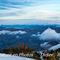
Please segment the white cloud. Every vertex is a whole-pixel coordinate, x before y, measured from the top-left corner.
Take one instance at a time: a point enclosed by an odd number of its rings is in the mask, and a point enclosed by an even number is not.
[[[27,6],[22,8],[10,8],[8,10],[4,10],[4,11],[0,10],[1,11],[0,14],[4,14],[5,15],[6,14],[7,16],[4,17],[0,17],[0,20],[4,20],[5,19],[5,20],[17,20],[17,19],[39,19],[39,20],[55,20],[56,19],[56,20],[60,20],[60,12],[58,10],[60,10],[59,8],[59,4],[45,4],[45,5],[39,5],[39,6],[29,6],[27,7]],[[15,16],[8,16],[8,14],[13,13],[15,14]],[[54,7],[54,8],[53,7]],[[8,17],[7,16],[8,16]]]
[[[37,34],[32,34],[32,37],[40,37],[41,33],[40,35],[40,32],[37,32]]]
[[[43,41],[48,41],[48,42],[53,40],[54,41],[60,41],[60,33],[58,33],[54,30],[49,28],[47,29],[40,35],[40,39],[45,40]]]
[[[48,42],[45,42],[39,45],[43,48],[47,48],[51,47],[50,43],[49,45]]]
[[[51,50],[56,50],[60,48],[60,44],[56,44],[58,45],[53,46],[50,48],[48,49]]]
[[[1,32],[0,30],[0,35],[3,34],[26,34],[28,32],[24,31],[20,31],[22,30],[17,31],[13,31],[3,30]]]
[[[8,19],[9,20],[13,22],[14,20],[15,24],[18,22],[15,22],[16,20],[19,20],[20,24],[22,23],[24,24],[24,22],[26,22],[26,19],[28,19],[29,22],[30,22],[30,20],[29,19],[33,19],[35,23],[35,20],[36,20],[36,23],[40,22],[40,21],[46,21],[47,20],[47,22],[49,21],[49,22],[52,21],[56,23],[56,22],[60,22],[60,8],[59,8],[60,7],[60,3],[59,3],[60,1],[56,1],[56,0],[34,0],[32,1],[32,0],[13,0],[13,1],[12,0],[9,0],[4,2],[3,0],[4,4],[5,4],[5,6],[3,6],[1,5],[1,7],[7,8],[6,9],[0,9],[0,21],[2,20],[4,21],[4,20],[6,20],[6,22],[5,23],[8,24],[8,23],[6,23]],[[31,23],[30,24],[33,22],[32,20],[31,20]],[[18,5],[17,3],[19,3]],[[0,2],[0,3],[2,3]],[[26,3],[26,2],[28,2]],[[28,3],[30,3],[28,4]],[[9,4],[11,4],[9,5]],[[22,19],[24,19],[22,20]],[[40,20],[38,21],[38,20]],[[4,24],[4,22],[3,23]],[[27,22],[27,23],[29,23]],[[7,4],[8,3],[8,4]],[[7,4],[7,5],[6,4]],[[31,4],[31,5],[30,5]],[[8,6],[7,5],[8,5]],[[13,20],[13,21],[12,21]],[[23,22],[22,22],[23,21]],[[0,22],[1,23],[1,22]],[[10,24],[10,23],[9,24]]]

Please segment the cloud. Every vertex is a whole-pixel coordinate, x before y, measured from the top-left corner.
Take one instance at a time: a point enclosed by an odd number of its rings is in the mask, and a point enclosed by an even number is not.
[[[43,48],[47,48],[51,47],[51,44],[47,43],[49,42],[45,42],[39,45]]]
[[[50,28],[46,29],[40,36],[40,39],[48,42],[53,41],[60,41],[60,33],[58,33],[54,30]]]
[[[56,44],[58,45],[53,46],[50,48],[48,49],[51,50],[56,50],[60,48],[60,44]]]
[[[56,48],[54,46],[60,43],[60,33],[57,33],[54,29],[48,28],[41,33],[36,34],[32,34],[32,37],[37,37],[41,40],[39,41],[42,41],[40,45],[40,47],[48,49],[53,49],[54,47],[54,49],[59,48],[60,44],[59,46],[56,46]]]
[[[42,48],[46,48],[50,49],[50,48],[55,46],[55,45],[59,44],[60,40],[60,33],[58,33],[54,30],[50,28],[47,29],[41,34],[39,38],[41,39],[39,40],[45,41],[40,45]]]
[[[4,20],[5,19],[5,20],[17,20],[17,19],[39,19],[39,20],[50,20],[51,19],[51,20],[57,19],[58,20],[60,19],[60,13],[56,11],[54,12],[54,10],[51,11],[49,9],[46,9],[47,8],[43,9],[44,7],[43,8],[39,6],[31,6],[32,7],[18,8],[17,10],[15,7],[14,9],[11,9],[8,11],[8,10],[2,11],[3,13],[0,13],[2,15],[4,14],[4,15],[7,15],[7,16],[5,16],[4,18],[3,17],[0,17],[0,20]],[[16,14],[13,17],[12,14]],[[10,14],[11,16],[8,16]],[[8,12],[6,13],[6,12]],[[51,6],[50,7],[51,7]],[[8,16],[8,17],[7,17]]]
[[[37,34],[32,34],[32,37],[39,37],[40,36],[40,32],[37,32]]]
[[[38,32],[37,34],[32,34],[32,37],[37,37],[41,40],[45,42],[49,42],[50,42],[50,43],[55,41],[56,43],[59,42],[60,42],[60,33],[58,33],[54,30],[50,28],[47,28],[47,29],[42,32],[43,33]],[[47,43],[43,43],[45,44]]]
[[[10,0],[5,0],[7,1],[3,0],[4,1],[1,0],[0,4],[1,2],[0,7],[1,5],[0,12],[0,20],[16,20],[21,19],[19,20],[24,19],[32,19],[41,20],[39,21],[44,20],[49,20],[47,21],[52,20],[56,20],[54,21],[59,20],[60,20],[60,7],[59,9],[60,4],[59,3],[60,1],[52,0],[42,0],[44,1],[40,0],[41,1],[37,0],[32,0],[34,1],[30,0],[22,0],[24,1],[20,0],[12,0],[14,1]],[[7,9],[2,9],[2,8],[6,8]],[[24,21],[25,23],[25,20]]]
[[[24,31],[19,30],[21,31],[14,31],[2,30],[1,32],[0,30],[0,35],[3,34],[12,34],[10,35],[17,34],[26,34],[28,32]]]

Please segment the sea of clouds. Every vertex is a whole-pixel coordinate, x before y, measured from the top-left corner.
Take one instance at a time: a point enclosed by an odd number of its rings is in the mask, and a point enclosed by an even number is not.
[[[46,48],[50,48],[48,49],[52,48],[51,49],[55,46],[57,45],[58,47],[59,49],[60,44],[60,33],[58,33],[54,30],[50,28],[49,28],[44,31],[42,32],[44,33],[37,32],[36,34],[32,34],[31,38],[32,37],[40,38],[38,39],[41,41],[42,41],[44,42],[39,45],[44,48],[45,47]],[[0,30],[0,35],[3,34],[3,35],[8,34],[13,35],[20,34],[24,35],[22,34],[30,34],[28,32],[20,30],[18,31],[12,31],[6,30],[2,30],[1,32]],[[59,45],[59,46],[58,46],[58,45]]]
[[[40,40],[45,41],[39,45],[44,48],[49,48],[50,50],[53,49],[58,49],[59,48],[60,44],[60,33],[58,33],[54,30],[50,28],[49,28],[44,31],[42,32],[44,33],[39,34],[41,33],[31,35],[34,37],[38,37]],[[53,48],[54,46],[55,48]],[[55,47],[55,46],[56,46],[56,47]],[[57,47],[57,46],[58,46],[58,47]]]

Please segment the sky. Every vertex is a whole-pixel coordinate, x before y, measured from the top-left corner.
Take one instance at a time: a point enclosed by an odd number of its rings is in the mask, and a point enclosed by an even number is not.
[[[35,23],[40,24],[38,23],[42,21],[43,22],[47,22],[45,21],[49,22],[53,22],[58,23],[56,22],[60,23],[60,0],[0,0],[0,24],[35,24],[33,23],[37,24]]]

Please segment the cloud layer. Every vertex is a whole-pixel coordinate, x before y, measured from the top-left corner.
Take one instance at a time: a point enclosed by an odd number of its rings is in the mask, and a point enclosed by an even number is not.
[[[26,34],[28,32],[24,31],[19,30],[21,31],[14,31],[2,30],[1,32],[0,30],[0,35],[3,34],[12,34],[10,35],[14,34],[12,35],[19,34]]]
[[[47,41],[55,40],[56,41],[60,41],[60,33],[58,33],[54,30],[50,28],[49,28],[46,30],[41,34],[40,39]]]
[[[21,22],[22,19],[28,19],[29,22],[29,19],[44,20],[55,20],[53,21],[58,20],[60,20],[60,7],[59,9],[60,5],[60,1],[58,0],[32,0],[34,1],[30,0],[0,0],[0,20],[12,20],[10,21],[15,20],[19,20]],[[22,21],[25,22],[25,21],[26,20]]]
[[[60,33],[58,33],[54,30],[50,28],[47,29],[41,34],[39,38],[41,38],[39,39],[45,42],[39,45],[44,48],[49,48],[49,50],[56,49],[60,48],[59,45],[60,47]]]
[[[54,46],[49,49],[50,50],[55,50],[60,49],[60,44],[58,44]]]

